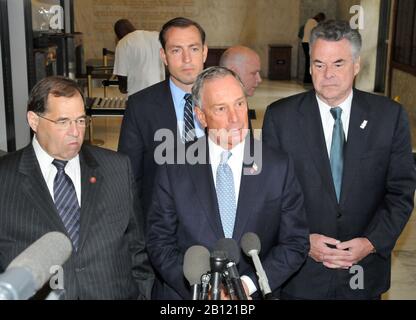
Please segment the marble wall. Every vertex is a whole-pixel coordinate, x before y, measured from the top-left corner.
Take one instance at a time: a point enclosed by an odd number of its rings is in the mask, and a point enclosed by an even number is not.
[[[163,23],[176,16],[185,16],[200,22],[207,34],[207,42],[209,46],[228,46],[236,44],[243,44],[251,47],[259,53],[262,61],[262,74],[267,76],[268,62],[268,44],[288,44],[293,46],[292,53],[292,76],[296,75],[297,61],[297,35],[299,24],[299,14],[300,0],[259,0],[255,1],[247,0],[116,0],[74,0],[75,30],[84,33],[85,59],[101,59],[102,48],[115,49],[115,38],[113,30],[113,23],[120,18],[129,18],[138,29],[155,30],[160,30]]]

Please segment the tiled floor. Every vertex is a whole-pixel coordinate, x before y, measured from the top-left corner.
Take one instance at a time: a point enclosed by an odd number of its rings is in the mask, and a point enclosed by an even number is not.
[[[391,288],[383,297],[383,299],[416,299],[416,217],[412,216],[410,220],[398,241],[393,253],[392,268]],[[257,119],[252,122],[254,128],[259,130],[262,126],[265,108],[272,102],[280,98],[295,94],[306,90],[302,86],[293,81],[272,81],[264,80],[257,90],[254,97],[249,98],[249,104],[251,109],[256,109]],[[121,117],[98,117],[94,119],[94,138],[104,140],[103,147],[116,150],[118,142],[119,131],[122,119]],[[109,96],[119,96],[118,88],[110,88],[109,92]],[[101,96],[102,90],[98,89],[93,92],[93,96]]]

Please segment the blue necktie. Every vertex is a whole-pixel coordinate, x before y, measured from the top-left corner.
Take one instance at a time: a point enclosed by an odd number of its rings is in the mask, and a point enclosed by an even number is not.
[[[54,159],[52,163],[56,167],[58,171],[55,177],[53,189],[54,191],[54,197],[55,205],[75,249],[76,250],[78,249],[79,235],[79,229],[80,207],[77,198],[75,188],[69,176],[65,173],[64,169],[68,161]]]
[[[192,99],[192,95],[190,94],[185,94],[184,99],[185,99],[184,116],[184,126],[183,130],[182,139],[183,142],[187,142],[195,140],[195,129],[193,112]]]
[[[234,227],[236,212],[236,201],[233,177],[232,171],[230,167],[227,163],[228,160],[232,155],[230,151],[223,151],[221,154],[221,160],[216,173],[216,190],[222,225],[223,227],[224,234],[226,238],[232,238]]]
[[[337,197],[339,203],[341,190],[343,170],[343,152],[345,140],[344,132],[341,117],[342,109],[339,107],[333,107],[330,111],[335,121],[334,124],[332,136],[332,140],[330,154],[330,161],[332,176]]]

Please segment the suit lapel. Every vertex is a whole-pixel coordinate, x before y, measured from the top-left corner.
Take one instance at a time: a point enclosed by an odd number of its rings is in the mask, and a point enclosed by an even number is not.
[[[175,109],[171,92],[168,78],[163,84],[162,90],[161,94],[156,95],[155,98],[156,105],[157,107],[155,111],[155,118],[159,120],[160,122],[159,128],[163,128],[171,130],[176,138],[177,130],[177,119]]]
[[[323,181],[323,185],[331,196],[335,202],[337,202],[335,190],[333,183],[329,160],[324,135],[318,104],[315,95],[315,91],[311,90],[307,95],[298,110],[300,114],[299,119],[299,127],[307,144],[307,148],[315,166]]]
[[[354,89],[350,118],[347,141],[345,148],[344,165],[341,193],[341,198],[340,203],[345,202],[349,191],[351,188],[356,175],[360,166],[360,156],[366,149],[368,133],[371,128],[369,105],[360,97],[360,92]],[[369,123],[362,129],[361,126],[365,120]]]
[[[40,214],[45,216],[45,221],[49,221],[57,231],[60,231],[66,234],[66,230],[58,213],[40,168],[40,167],[31,143],[22,151],[22,155],[19,166],[19,172],[25,176],[22,185],[22,191],[31,201],[34,207]]]
[[[101,187],[103,185],[104,177],[100,173],[98,169],[99,166],[95,159],[87,148],[83,147],[80,153],[81,183],[81,206],[80,229],[80,237],[79,252],[82,247],[88,235],[89,228],[93,217],[99,213],[97,206],[100,202],[99,196]]]
[[[194,142],[200,144],[198,150],[206,150],[206,155],[205,164],[187,165],[188,171],[190,175],[203,211],[205,214],[209,223],[217,238],[224,238],[224,234],[221,221],[213,176],[212,175],[212,170],[209,159],[208,141],[206,137],[203,137]]]
[[[262,151],[255,148],[253,144],[257,143],[261,144],[252,137],[251,134],[247,134],[244,151],[244,156],[238,201],[237,206],[236,219],[234,228],[233,237],[238,243],[243,234],[243,232],[247,230],[245,227],[252,213],[253,205],[251,204],[258,200],[258,190],[261,190],[261,180],[254,170],[255,164],[253,151]]]

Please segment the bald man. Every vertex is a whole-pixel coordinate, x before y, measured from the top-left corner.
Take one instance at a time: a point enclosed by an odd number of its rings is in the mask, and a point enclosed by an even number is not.
[[[256,88],[260,84],[262,80],[260,74],[261,62],[258,54],[253,50],[247,47],[238,45],[228,48],[222,55],[220,59],[220,66],[225,67],[235,72],[241,79],[244,85],[247,96],[253,96]]]

